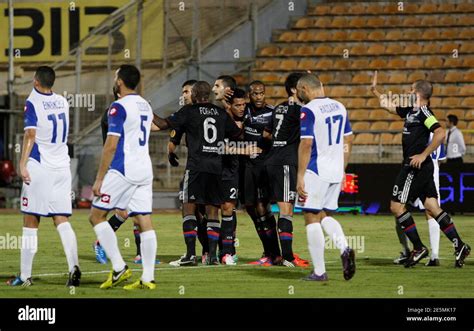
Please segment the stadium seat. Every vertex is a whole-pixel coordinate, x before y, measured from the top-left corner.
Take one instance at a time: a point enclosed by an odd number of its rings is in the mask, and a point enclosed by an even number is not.
[[[457,35],[458,33],[456,29],[443,29],[440,33],[439,38],[442,39],[446,39],[450,40],[453,39],[457,39]]]
[[[443,71],[432,71],[427,74],[427,78],[425,78],[431,82],[437,83],[442,82],[443,82],[445,78],[445,72]]]
[[[455,58],[449,57],[445,59],[444,64],[444,68],[448,69],[449,68],[455,68],[462,67],[463,65],[463,58],[457,57],[459,58]]]
[[[320,28],[327,28],[331,26],[331,20],[327,17],[320,17],[314,22],[314,26]]]
[[[368,116],[367,111],[363,110],[348,110],[349,118],[352,121],[359,121],[368,119]]]
[[[333,68],[333,64],[332,60],[328,59],[321,59],[316,62],[316,64],[315,68],[321,70],[328,70]]]
[[[443,3],[438,5],[438,9],[440,13],[448,13],[456,11],[456,7],[454,3]]]
[[[382,133],[380,136],[380,141],[382,145],[392,145],[393,143],[394,134],[390,133]]]
[[[456,10],[460,12],[474,12],[474,4],[472,3],[460,3],[456,5]]]
[[[390,3],[386,4],[384,4],[383,8],[383,12],[386,14],[399,14],[400,12],[398,6],[398,4]]]
[[[463,81],[466,82],[474,82],[474,71],[470,71],[470,72],[464,74],[463,77]]]
[[[379,28],[380,27],[384,27],[386,24],[385,20],[383,18],[379,17],[373,17],[368,19],[366,25],[369,27],[375,27]],[[392,25],[394,24],[389,24]]]
[[[352,131],[356,131],[354,132],[361,131],[368,131],[370,127],[370,123],[368,122],[363,121],[359,121],[352,124]]]
[[[352,83],[357,84],[367,84],[371,83],[371,79],[372,79],[368,74],[364,73],[358,73],[353,76]]]
[[[280,61],[278,60],[271,59],[263,62],[262,66],[260,68],[261,70],[265,70],[269,71],[274,70],[278,70],[280,65]]]
[[[388,112],[384,110],[372,110],[371,112],[370,110],[369,119],[372,120],[387,120],[388,116]]]
[[[263,48],[262,48],[259,53],[259,56],[274,56],[278,54],[280,50],[279,47],[273,46],[268,46]]]
[[[453,54],[454,49],[455,50],[459,50],[460,45],[456,43],[447,43],[442,45],[439,51],[442,53],[447,54]]]
[[[352,61],[351,69],[367,69],[369,66],[369,60],[365,59],[357,59]]]
[[[459,34],[458,37],[458,38],[463,39],[471,39],[472,37],[472,30],[470,29],[462,29]]]
[[[331,7],[327,5],[319,5],[315,7],[314,7],[311,13],[315,15],[325,15],[330,13]]]
[[[341,72],[336,72],[334,76],[334,80],[331,82],[336,82],[339,84],[350,84],[352,81],[352,76],[350,72],[344,71],[339,71]]]
[[[460,50],[461,53],[474,53],[474,42],[466,42],[468,41],[461,43]]]
[[[430,58],[426,58],[425,65],[426,68],[439,68],[443,67],[443,62],[442,58],[438,57],[428,57]]]
[[[459,81],[462,76],[458,72],[454,71],[449,71],[448,73],[447,71],[445,78],[445,82],[452,82],[454,83],[459,82]]]
[[[334,69],[346,69],[350,67],[350,59],[339,59],[334,62]]]
[[[364,5],[360,4],[351,4],[350,11],[351,14],[366,14],[367,12],[366,7]]]
[[[361,133],[355,135],[354,144],[357,145],[378,145],[379,143],[379,135],[368,133]]]
[[[374,69],[383,69],[387,67],[387,61],[383,59],[373,59],[375,60],[371,60],[369,64],[369,68]]]
[[[287,32],[283,32],[279,37],[278,40],[284,42],[289,42],[297,40],[297,39],[299,36],[296,32],[292,32],[288,31]]]
[[[430,100],[430,106],[433,107],[440,107],[442,102],[442,98],[438,97],[432,97]]]
[[[389,77],[389,82],[394,84],[405,83],[406,85],[407,81],[407,74],[404,72],[397,72],[399,73],[393,72],[395,73],[391,73]]]
[[[371,14],[382,14],[383,12],[383,6],[382,6],[379,4],[368,4],[367,7],[367,12]]]
[[[385,26],[401,26],[402,24],[402,19],[401,17],[393,16],[389,16],[385,17]]]
[[[368,95],[368,87],[364,86],[352,86],[351,89],[351,95],[358,96],[364,96]]]
[[[316,60],[309,58],[305,58],[301,60],[300,60],[298,64],[297,69],[303,71],[309,70],[313,70],[316,66],[317,62]]]
[[[384,45],[376,44],[372,45],[371,44],[367,50],[367,54],[374,55],[380,55],[384,54],[385,49]]]
[[[367,39],[367,33],[364,31],[354,31],[350,33],[349,38],[350,40],[354,40],[358,41]]]
[[[312,34],[315,35],[314,39],[309,39],[309,41],[313,41],[311,40],[318,41],[322,41],[331,40],[331,36],[332,36],[331,32],[325,31],[319,31],[315,34],[313,31]]]
[[[425,67],[426,61],[426,60],[420,57],[410,57],[405,63],[405,68],[418,69]],[[427,67],[429,68],[430,67],[426,65],[426,67]]]
[[[442,98],[442,101],[441,106],[444,107],[450,108],[455,107],[457,107],[461,106],[461,98],[455,97],[445,97],[447,98]],[[465,112],[463,111],[462,111],[463,113]]]
[[[387,122],[375,122],[371,124],[370,129],[372,131],[384,131],[388,130],[389,126],[389,123]]]
[[[465,57],[463,60],[463,64],[461,64],[465,67],[472,68],[474,68],[474,57],[470,56],[472,57]]]
[[[394,121],[390,123],[388,130],[393,131],[400,131],[402,130],[404,126],[404,122],[402,121]]]
[[[280,82],[281,78],[279,75],[275,74],[266,74],[262,75],[255,75],[255,79],[261,80],[262,81],[267,84],[270,83],[276,83]]]
[[[429,44],[425,44],[423,47],[422,53],[431,54],[439,54],[439,46],[437,44],[433,44],[431,43]]]
[[[373,40],[377,41],[384,40],[385,38],[385,34],[384,32],[379,30],[375,30],[375,31],[370,32],[368,36],[367,37],[368,40]]]
[[[350,50],[350,54],[353,55],[365,55],[367,50],[367,46],[365,45],[355,45],[357,46],[353,46]]]
[[[328,73],[323,73],[318,75],[320,80],[323,84],[327,84],[332,82],[334,81],[332,75]]]
[[[282,47],[279,55],[286,56],[295,56],[297,51],[297,48],[293,47],[289,46],[291,47]]]
[[[362,17],[354,16],[356,17],[351,17],[351,19],[349,21],[349,27],[354,28],[361,28],[366,27],[366,19]]]
[[[404,60],[399,58],[395,58],[388,61],[387,67],[391,69],[402,69],[406,67],[406,64]]]
[[[349,98],[340,101],[347,107],[345,108],[355,109],[353,108],[359,109],[364,108],[366,107],[366,103],[365,98]]]
[[[397,43],[391,43],[391,44],[387,46],[386,51],[387,54],[391,54],[393,55],[400,54],[404,52],[404,47],[401,45]]]
[[[459,23],[459,25],[469,26],[473,26],[474,24],[474,17],[471,15],[466,15],[464,16],[460,16],[458,21]]]
[[[470,121],[467,126],[466,129],[470,130],[474,130],[474,121]],[[474,139],[473,139],[471,143],[474,143]]]
[[[334,15],[340,15],[345,14],[351,9],[347,6],[341,5],[336,5],[331,9],[330,13]]]
[[[338,30],[339,31],[335,31],[332,36],[332,39],[336,41],[345,40],[349,39],[348,38],[348,33],[346,31],[342,31]]]
[[[429,40],[434,40],[439,38],[439,31],[435,29],[426,29],[423,33],[422,38],[420,39]]]
[[[400,40],[404,39],[403,37],[403,33],[399,30],[390,30],[386,35],[386,39],[388,40],[392,40],[397,41],[395,40]]]
[[[474,85],[465,85],[461,87],[459,91],[459,95],[473,95],[474,97]],[[456,86],[455,88],[457,89],[458,87]]]
[[[408,54],[421,54],[422,52],[422,46],[418,44],[407,44],[403,49],[403,53]]]
[[[310,28],[314,26],[314,22],[313,18],[306,17],[302,17],[304,18],[300,18],[295,24],[294,27],[298,29]]]
[[[466,111],[465,115],[465,119],[467,120],[474,121],[474,109]]]
[[[334,86],[329,89],[329,95],[330,95],[335,98],[338,98],[351,95],[350,90],[350,89],[345,86]]]
[[[343,28],[347,26],[348,24],[348,22],[346,18],[342,17],[335,17],[332,22],[331,25],[332,28]]]
[[[314,55],[314,48],[310,46],[301,46],[297,48],[297,50],[296,54],[300,56],[310,56]]]
[[[439,20],[437,16],[430,15],[426,15],[428,16],[423,17],[421,21],[421,25],[427,27],[434,26],[438,26],[439,24]]]
[[[467,97],[466,99],[465,97],[462,103],[462,106],[472,108],[474,108],[474,97]]]
[[[408,17],[403,17],[401,22],[402,26],[406,27],[410,27],[419,26],[420,24],[421,23],[419,18],[414,16],[406,16]]]
[[[300,32],[297,37],[297,40],[301,42],[307,42],[319,40],[327,40],[327,38],[323,39],[320,39],[321,35],[325,33],[323,32],[321,32],[315,33],[311,31],[306,30],[301,32]]]
[[[374,97],[367,99],[367,107],[370,108],[380,108],[380,102],[378,98]]]
[[[444,85],[446,86],[442,86],[439,92],[440,93],[434,93],[439,95],[448,96],[456,95],[459,93],[460,95],[460,90],[458,86],[448,85]]]
[[[399,134],[394,134],[392,144],[399,145],[402,143],[402,133],[397,133]]]
[[[457,125],[456,125],[458,129],[462,130],[467,129],[467,125],[468,125],[466,121],[459,120]]]
[[[408,30],[404,33],[403,34],[403,39],[406,40],[417,40],[421,38],[421,30]]]
[[[287,60],[282,60],[279,66],[279,69],[282,70],[289,71],[293,71],[297,68],[298,64],[297,60],[289,59]],[[275,69],[278,70],[278,68]]]
[[[315,55],[331,55],[332,53],[332,47],[327,45],[320,45],[322,46],[318,46],[315,50]]]

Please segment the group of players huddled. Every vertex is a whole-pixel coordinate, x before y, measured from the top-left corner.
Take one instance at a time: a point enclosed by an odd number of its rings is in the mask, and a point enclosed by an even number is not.
[[[340,251],[344,278],[350,280],[356,271],[354,250],[349,247],[341,225],[331,215],[338,207],[338,200],[350,155],[353,135],[345,106],[339,102],[325,96],[323,86],[316,75],[309,73],[290,73],[284,83],[289,99],[275,107],[265,102],[265,84],[260,81],[252,81],[245,90],[239,88],[232,76],[218,76],[213,86],[204,81],[187,80],[182,86],[181,108],[166,119],[154,114],[149,103],[135,92],[140,81],[140,71],[132,65],[122,65],[115,73],[114,92],[116,99],[107,110],[103,120],[104,144],[100,163],[93,189],[94,195],[90,217],[97,239],[94,245],[97,260],[104,264],[109,258],[113,269],[100,288],[108,288],[118,285],[131,277],[131,271],[121,256],[115,232],[129,216],[133,217],[137,255],[134,261],[143,265],[143,275],[124,289],[155,289],[154,272],[157,246],[156,235],[151,221],[153,172],[148,145],[150,132],[171,129],[167,156],[172,167],[180,164],[175,151],[184,136],[188,153],[180,194],[182,205],[182,227],[187,252],[179,259],[169,263],[175,267],[197,266],[196,239],[202,244],[201,263],[209,265],[235,265],[237,261],[236,247],[237,207],[243,206],[253,222],[263,250],[262,257],[250,264],[266,266],[308,267],[310,263],[293,252],[293,213],[295,206],[303,210],[306,227],[308,247],[314,270],[305,280],[328,281],[324,258],[324,231]],[[24,183],[22,193],[23,237],[31,239],[32,245],[23,245],[21,255],[21,274],[7,282],[14,286],[29,286],[34,255],[37,250],[36,236],[41,216],[52,217],[60,234],[69,267],[68,286],[78,286],[81,278],[77,253],[77,240],[68,219],[71,215],[69,158],[66,145],[69,123],[68,105],[63,97],[52,92],[55,74],[50,67],[40,67],[35,73],[34,88],[25,105],[25,132],[20,169]],[[456,266],[462,266],[471,248],[462,242],[449,216],[438,207],[430,156],[442,140],[438,124],[425,102],[426,83],[413,86],[419,102],[410,109],[393,109],[406,121],[405,130],[409,136],[403,140],[405,162],[394,189],[392,210],[404,232],[415,246],[405,264],[411,267],[428,254],[417,234],[413,219],[405,208],[405,203],[420,197],[445,234],[454,242],[456,251]],[[271,203],[278,203],[279,219],[272,214]],[[428,143],[430,129],[435,137]],[[110,211],[114,214],[107,220]]]

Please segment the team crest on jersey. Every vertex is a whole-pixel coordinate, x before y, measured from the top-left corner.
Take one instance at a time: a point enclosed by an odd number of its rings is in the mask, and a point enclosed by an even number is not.
[[[114,107],[110,109],[109,114],[111,116],[115,116],[117,113],[117,109]]]
[[[22,206],[27,207],[28,205],[28,199],[27,197],[23,197],[22,200]]]
[[[106,203],[110,203],[111,197],[110,199],[110,195],[106,194],[102,194],[101,197],[101,202]]]
[[[306,113],[305,112],[301,112],[300,118],[301,120],[305,119],[306,115]]]
[[[170,131],[170,137],[173,138],[176,136],[176,132],[174,129]]]

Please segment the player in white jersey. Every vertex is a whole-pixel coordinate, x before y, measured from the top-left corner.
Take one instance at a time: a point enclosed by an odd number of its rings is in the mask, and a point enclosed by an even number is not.
[[[108,278],[100,287],[105,289],[115,286],[131,277],[131,271],[125,263],[119,250],[116,235],[106,218],[109,211],[117,209],[129,209],[129,216],[133,216],[139,225],[140,229],[141,248],[143,272],[141,278],[134,283],[123,288],[130,290],[137,289],[152,289],[156,288],[154,280],[154,269],[157,246],[156,235],[152,225],[151,217],[152,209],[152,190],[153,174],[148,142],[152,125],[153,113],[150,104],[135,92],[140,80],[140,71],[132,65],[123,65],[116,71],[114,89],[121,97],[110,106],[108,117],[108,134],[104,145],[98,172],[93,188],[95,197],[91,209],[90,220],[99,241],[111,261],[113,269]]]
[[[352,132],[345,107],[338,101],[325,97],[322,85],[318,78],[312,74],[305,74],[299,80],[297,86],[298,98],[306,104],[301,110],[301,139],[298,154],[298,162],[297,185],[298,197],[296,206],[303,210],[306,226],[308,246],[315,271],[304,280],[317,281],[328,281],[325,267],[324,252],[325,241],[323,231],[332,239],[336,247],[340,249],[343,268],[343,275],[346,280],[351,279],[355,272],[355,260],[354,251],[348,245],[340,224],[329,215],[338,208],[338,199],[350,153],[352,140]]]
[[[421,210],[425,211],[425,216],[428,223],[431,252],[430,260],[426,264],[426,266],[439,266],[439,252],[440,230],[439,225],[433,217],[431,217],[424,207],[419,197],[413,204],[413,206]],[[434,167],[433,176],[436,189],[438,196],[438,203],[441,205],[439,189],[439,163],[447,158],[444,144],[441,144],[431,155]],[[394,264],[403,264],[409,256],[410,250],[408,243],[408,239],[396,221],[396,228],[403,251],[399,257],[394,260]],[[430,143],[434,134],[430,133]]]
[[[69,269],[69,278],[66,286],[79,286],[81,275],[79,267],[76,236],[68,220],[72,212],[70,159],[68,153],[67,141],[69,125],[69,105],[65,98],[52,92],[55,79],[55,72],[51,67],[41,66],[36,71],[33,82],[34,87],[26,101],[24,112],[24,133],[23,145],[20,163],[20,171],[23,182],[21,197],[21,211],[24,215],[21,254],[21,272],[19,276],[6,282],[12,286],[28,286],[32,284],[31,278],[33,261],[38,248],[37,233],[41,217],[52,217],[62,242]]]

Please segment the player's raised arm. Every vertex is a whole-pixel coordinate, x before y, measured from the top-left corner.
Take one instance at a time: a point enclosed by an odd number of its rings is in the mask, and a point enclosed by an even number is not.
[[[377,71],[374,71],[374,74],[372,82],[370,89],[373,94],[379,99],[380,105],[382,108],[386,110],[392,114],[397,114],[396,107],[392,106],[384,105],[382,102],[382,93],[377,90]]]

